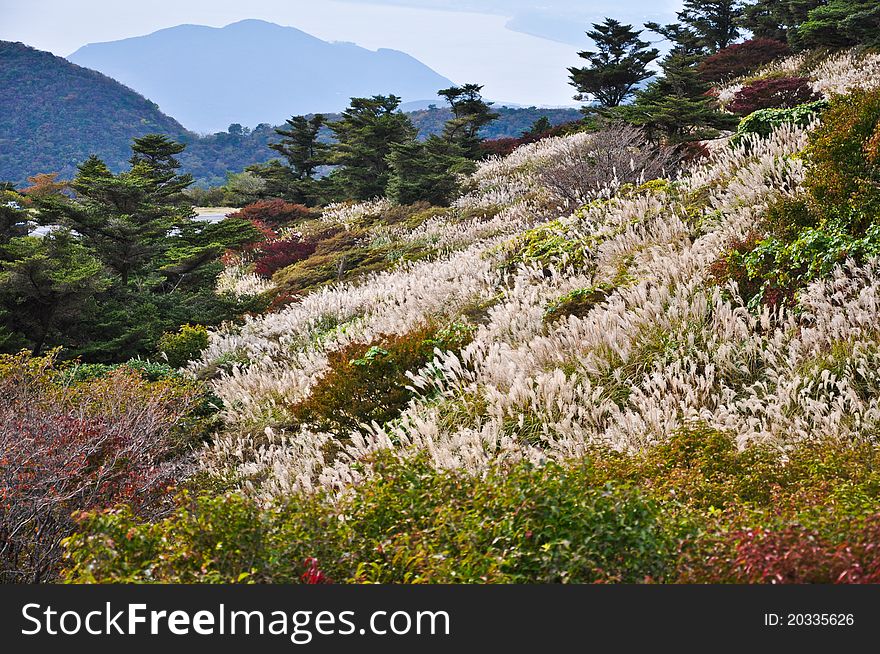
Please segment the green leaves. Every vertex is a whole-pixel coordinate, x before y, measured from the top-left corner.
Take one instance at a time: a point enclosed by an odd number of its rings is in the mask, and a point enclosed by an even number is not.
[[[659,55],[659,51],[649,47],[649,43],[639,38],[642,32],[633,29],[631,25],[625,25],[613,19],[608,18],[601,24],[593,24],[593,29],[586,34],[596,44],[597,52],[580,52],[579,56],[589,62],[589,67],[569,68],[571,83],[579,93],[578,99],[586,100],[588,96],[593,96],[604,107],[616,107],[629,98],[638,84],[653,75],[647,68]]]

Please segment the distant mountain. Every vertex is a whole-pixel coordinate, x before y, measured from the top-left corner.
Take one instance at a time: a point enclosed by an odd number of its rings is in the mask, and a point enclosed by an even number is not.
[[[294,114],[341,111],[348,106],[350,97],[394,93],[407,102],[430,101],[439,89],[451,86],[452,82],[403,52],[386,49],[371,51],[350,43],[328,43],[297,29],[257,20],[246,20],[220,28],[192,25],[183,25],[158,31],[146,36],[84,46],[68,57],[70,61],[99,71],[127,85],[157,102],[164,112],[174,116],[190,129],[205,133],[226,129],[230,124],[237,123],[253,127],[261,123],[279,124]]]
[[[125,168],[130,155],[131,139],[149,133],[162,133],[186,144],[187,148],[179,157],[184,171],[192,173],[200,186],[222,185],[228,172],[240,172],[250,165],[279,156],[267,146],[279,138],[271,125],[265,122],[253,129],[237,128],[203,136],[187,131],[177,121],[162,113],[154,103],[119,83],[97,72],[73,64],[64,59],[19,43],[0,42],[0,181],[11,181],[21,186],[29,176],[45,172],[58,172],[63,180],[75,176],[77,165],[93,154],[99,155],[115,172]],[[554,124],[576,120],[581,114],[573,109],[501,108],[496,109],[501,117],[481,130],[485,138],[518,136],[543,115]],[[440,133],[451,114],[446,107],[422,109],[408,114],[422,136]],[[331,134],[325,129],[323,137],[329,141]],[[430,103],[413,103],[412,107],[425,106]],[[336,119],[338,115],[330,114],[327,118]]]
[[[99,153],[114,170],[123,167],[129,157],[131,139],[152,132],[161,132],[180,140],[187,139],[186,130],[175,120],[162,113],[154,103],[103,74],[73,64],[64,59],[22,44],[0,41],[0,180],[20,181],[33,174],[41,172],[59,172],[68,179],[75,171],[76,165],[93,153]]]

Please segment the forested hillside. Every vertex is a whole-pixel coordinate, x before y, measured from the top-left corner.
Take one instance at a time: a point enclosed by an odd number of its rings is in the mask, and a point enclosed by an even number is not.
[[[75,65],[62,58],[16,43],[0,42],[0,85],[10,91],[0,94],[0,180],[24,185],[28,177],[43,173],[58,173],[60,179],[69,179],[74,176],[78,164],[92,154],[99,155],[115,173],[123,169],[128,158],[131,140],[149,133],[161,133],[189,146],[180,156],[184,172],[192,173],[198,186],[217,186],[225,183],[228,172],[239,173],[248,167],[279,156],[267,146],[277,138],[274,128],[264,123],[251,130],[234,123],[227,131],[201,136],[189,131],[172,118],[162,113],[155,104],[114,80],[92,70]],[[488,138],[517,137],[542,116],[547,116],[554,125],[580,118],[578,110],[555,109],[543,110],[501,108],[499,119],[485,128],[483,135]],[[412,118],[423,136],[440,133],[449,117],[449,111],[440,108],[411,113]],[[332,138],[330,130],[321,133],[326,140]],[[330,120],[339,117],[330,113]]]
[[[126,163],[132,138],[155,132],[166,134],[176,139],[185,139],[188,132],[177,122],[162,113],[155,104],[115,81],[97,72],[77,66],[49,53],[36,50],[20,43],[0,42],[0,115],[0,179],[21,182],[28,176],[53,171],[69,178],[80,163],[93,153],[100,153],[111,167],[118,170]]]

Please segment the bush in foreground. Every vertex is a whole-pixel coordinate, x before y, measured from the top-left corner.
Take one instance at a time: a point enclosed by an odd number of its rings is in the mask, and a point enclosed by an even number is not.
[[[192,414],[198,410],[203,392],[192,383],[168,380],[148,382],[136,371],[123,367],[81,382],[56,370],[52,356],[31,359],[23,355],[0,357],[0,582],[35,582],[51,580],[57,573],[61,540],[73,529],[72,513],[109,507],[125,501],[138,516],[157,516],[165,502],[168,486],[176,481],[187,466],[188,453],[199,432],[199,422]]]
[[[477,583],[730,582],[775,583],[815,581],[856,583],[877,580],[880,567],[876,508],[880,489],[880,447],[867,443],[833,441],[797,444],[784,453],[771,446],[753,445],[740,450],[729,434],[696,424],[672,435],[668,441],[641,453],[627,454],[597,449],[583,458],[538,466],[527,462],[498,464],[483,476],[437,469],[427,456],[402,461],[385,453],[362,463],[371,467],[369,479],[336,497],[325,493],[293,495],[268,508],[239,495],[182,497],[177,512],[158,523],[142,522],[127,508],[87,515],[69,540],[66,579],[73,582],[194,582]]]

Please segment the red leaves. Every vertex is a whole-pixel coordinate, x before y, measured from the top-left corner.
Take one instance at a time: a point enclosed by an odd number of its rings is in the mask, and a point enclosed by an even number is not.
[[[262,222],[272,228],[276,228],[300,222],[313,216],[312,212],[304,205],[289,203],[279,199],[259,201],[246,206],[229,217],[248,220],[257,225]]]
[[[723,49],[703,60],[699,66],[699,72],[702,78],[709,82],[717,82],[742,76],[789,53],[789,47],[785,43],[769,39],[752,39]]]
[[[264,277],[270,277],[277,271],[309,257],[316,251],[317,243],[297,237],[273,241],[260,245],[255,251],[254,273]]]
[[[759,80],[741,89],[727,107],[731,112],[741,115],[747,115],[758,110],[770,108],[790,108],[817,100],[822,97],[813,91],[810,80],[804,77],[784,77]]]
[[[851,535],[850,539],[836,542],[798,524],[777,530],[762,528],[728,533],[725,539],[733,548],[733,556],[729,561],[724,553],[711,559],[708,567],[715,569],[713,575],[702,581],[719,582],[787,584],[798,583],[880,583],[880,553],[877,546],[880,541],[880,513],[868,521],[862,529]]]
[[[60,557],[59,542],[72,528],[72,514],[128,502],[142,513],[150,514],[164,500],[166,486],[181,474],[175,427],[193,407],[194,398],[185,392],[171,392],[166,385],[145,383],[137,373],[120,369],[107,377],[72,386],[61,384],[52,377],[51,358],[29,360],[10,357],[0,369],[0,456],[0,496],[5,501],[0,508],[0,579],[7,581],[37,581],[51,576]]]
[[[323,571],[320,571],[318,559],[309,556],[304,562],[308,569],[301,575],[300,580],[305,584],[327,584],[331,583]]]

